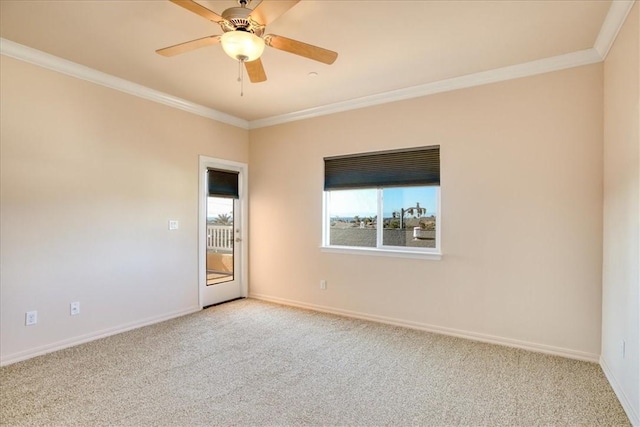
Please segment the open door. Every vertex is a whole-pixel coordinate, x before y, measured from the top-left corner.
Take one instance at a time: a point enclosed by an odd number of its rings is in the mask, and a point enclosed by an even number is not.
[[[204,307],[247,296],[246,275],[246,243],[243,238],[243,231],[246,226],[246,205],[245,201],[246,175],[246,165],[201,156],[200,163],[201,200],[200,205],[200,305]]]

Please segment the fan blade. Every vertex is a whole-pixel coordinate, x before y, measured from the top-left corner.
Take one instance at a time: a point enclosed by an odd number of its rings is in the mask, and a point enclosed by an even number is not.
[[[267,80],[265,72],[260,58],[249,62],[245,62],[245,67],[250,80],[252,83],[256,83],[263,82]]]
[[[332,51],[281,36],[271,34],[264,36],[265,44],[271,47],[308,58],[317,61],[330,65],[337,59],[338,54]]]
[[[169,0],[172,2],[184,8],[205,18],[213,22],[218,23],[225,20],[221,16],[201,5],[197,3],[192,0]]]
[[[221,36],[217,35],[214,35],[202,38],[193,40],[168,47],[156,50],[156,53],[168,57],[183,53],[203,47],[219,43]]]
[[[263,0],[259,5],[255,7],[249,16],[255,21],[262,25],[266,26],[276,20],[280,16],[299,2],[301,0],[281,0],[275,1]]]

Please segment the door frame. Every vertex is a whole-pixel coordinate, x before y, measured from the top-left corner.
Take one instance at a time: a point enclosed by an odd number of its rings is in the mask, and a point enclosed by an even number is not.
[[[199,210],[198,223],[198,305],[203,308],[203,290],[206,285],[206,224],[207,202],[207,169],[212,168],[239,172],[239,186],[240,224],[239,228],[241,241],[237,252],[240,256],[240,268],[237,273],[240,286],[240,297],[247,297],[248,293],[248,178],[248,165],[244,163],[209,157],[200,154],[199,159],[199,170],[198,180],[199,184],[198,195]]]

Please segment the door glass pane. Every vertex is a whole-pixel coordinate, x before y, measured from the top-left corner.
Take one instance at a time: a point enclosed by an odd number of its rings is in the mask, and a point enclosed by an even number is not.
[[[437,186],[424,186],[422,187],[383,188],[383,246],[436,248],[436,240]]]
[[[357,190],[333,190],[328,193],[329,237],[329,245],[359,247],[376,247],[377,189],[359,189]]]
[[[234,280],[234,199],[230,198],[214,197],[208,197],[207,202],[207,233],[206,238],[207,244],[206,257],[207,285],[213,285]]]

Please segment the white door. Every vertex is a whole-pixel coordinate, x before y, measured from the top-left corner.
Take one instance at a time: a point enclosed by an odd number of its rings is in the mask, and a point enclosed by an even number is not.
[[[200,306],[204,307],[247,296],[246,273],[246,242],[243,231],[246,227],[246,198],[247,166],[243,164],[200,156],[200,260],[199,264],[200,272]]]

